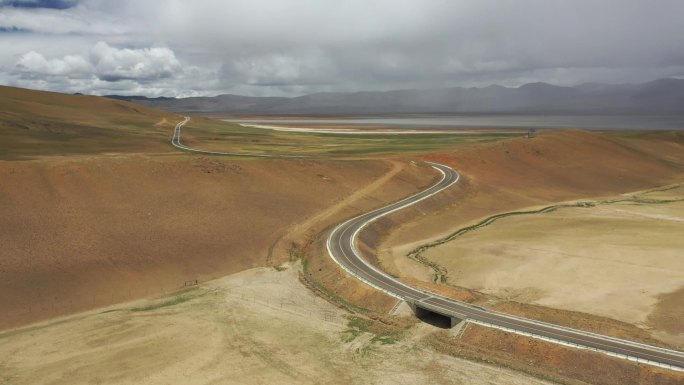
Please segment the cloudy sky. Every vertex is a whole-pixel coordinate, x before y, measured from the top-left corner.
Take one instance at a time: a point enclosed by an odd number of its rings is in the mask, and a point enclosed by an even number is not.
[[[684,77],[684,0],[564,0],[249,0],[0,0],[0,84],[65,92],[159,96],[214,95],[224,93],[261,96],[292,96],[323,91],[346,91],[491,85],[516,86],[537,80],[566,86],[593,81],[614,83],[647,81],[664,77]]]

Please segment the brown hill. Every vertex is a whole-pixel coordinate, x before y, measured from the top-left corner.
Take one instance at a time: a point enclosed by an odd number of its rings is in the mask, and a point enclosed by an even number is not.
[[[87,96],[58,94],[0,86],[0,245],[0,329],[134,298],[152,296],[181,287],[186,280],[214,278],[255,266],[274,265],[290,258],[291,242],[355,213],[411,193],[428,182],[435,176],[405,162],[230,159],[177,153],[169,144],[172,128],[181,117],[127,102]],[[205,119],[197,118],[192,123],[209,124]],[[376,192],[371,200],[366,196]]]
[[[381,267],[396,275],[401,275],[394,267],[395,260],[405,259],[405,253],[427,240],[448,234],[473,220],[501,212],[559,201],[619,193],[678,182],[684,178],[684,137],[681,133],[613,134],[566,130],[545,132],[533,139],[513,139],[462,148],[450,153],[426,155],[427,159],[451,165],[461,173],[462,179],[453,187],[417,205],[395,213],[377,222],[361,234],[362,250],[368,251],[367,255],[379,255]],[[333,294],[348,301],[375,309],[389,310],[396,301],[358,282],[339,270],[327,256],[323,233],[309,250],[307,278],[324,286]],[[423,278],[425,272],[421,271],[408,279]]]
[[[172,113],[156,110],[133,103],[92,96],[72,95],[0,86],[0,140],[3,144],[0,148],[0,159],[27,159],[53,155],[86,154],[109,152],[135,152],[155,150],[168,150],[167,140],[170,130],[182,118]]]
[[[499,212],[548,203],[581,198],[613,195],[682,181],[684,177],[684,133],[678,132],[631,133],[604,133],[575,130],[545,131],[534,139],[517,138],[458,150],[454,152],[440,155],[427,155],[427,159],[438,161],[451,165],[462,174],[462,180],[450,192],[424,204],[422,210],[427,211],[426,207],[434,206],[430,214],[416,221],[402,225],[402,229],[391,234],[392,239],[400,240],[404,243],[426,239],[441,234],[472,220]]]
[[[387,188],[390,199],[413,192],[416,184],[426,184],[432,175],[423,176],[421,171],[402,162],[366,161],[340,161],[232,160],[181,155],[170,156],[123,155],[103,157],[83,157],[17,162],[0,162],[0,309],[0,329],[125,300],[155,295],[182,287],[185,280],[216,278],[251,267],[278,264],[289,259],[287,238],[273,254],[272,247],[296,228],[295,224],[310,218],[305,228],[294,233],[306,233],[320,222],[333,223],[354,212],[383,202],[370,201],[347,213],[328,210],[389,172],[388,180],[372,189]]]

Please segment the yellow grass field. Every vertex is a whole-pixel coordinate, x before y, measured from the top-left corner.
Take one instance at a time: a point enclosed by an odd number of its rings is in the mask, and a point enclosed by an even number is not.
[[[682,323],[684,299],[662,303],[661,297],[671,293],[681,293],[684,288],[684,260],[681,255],[684,245],[684,186],[678,185],[672,188],[595,200],[585,200],[586,206],[559,208],[551,212],[503,217],[484,227],[471,231],[423,252],[422,256],[446,269],[446,283],[476,290],[500,299],[588,313],[620,320],[645,328],[668,343],[684,346],[684,331]],[[395,264],[410,271],[412,262],[406,259]]]
[[[512,370],[456,358],[437,352],[421,340],[435,331],[418,324],[390,339],[373,330],[364,328],[365,322],[352,321],[346,312],[315,296],[298,282],[296,266],[280,272],[272,268],[261,268],[244,271],[161,299],[129,303],[61,319],[22,330],[0,334],[0,382],[15,384],[155,384],[182,383],[190,385],[209,384],[418,384],[463,384],[541,385],[550,383]]]

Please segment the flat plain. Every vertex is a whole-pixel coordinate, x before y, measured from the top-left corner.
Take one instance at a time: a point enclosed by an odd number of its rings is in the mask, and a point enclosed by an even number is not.
[[[444,267],[447,272],[446,283],[473,289],[503,299],[598,315],[630,323],[647,329],[667,342],[680,347],[684,346],[684,330],[675,320],[682,320],[684,304],[660,299],[684,291],[684,260],[680,257],[684,244],[684,188],[679,185],[667,190],[623,195],[594,201],[587,200],[574,207],[559,208],[551,212],[508,216],[423,252],[424,257]]]
[[[416,383],[538,385],[551,383],[512,370],[452,357],[437,351],[427,341],[436,330],[409,320],[400,328],[385,328],[353,316],[317,296],[299,283],[297,265],[285,269],[261,268],[247,270],[166,297],[123,304],[41,324],[22,330],[0,334],[0,383],[23,384],[164,384],[181,382],[185,384],[260,384],[269,383],[292,384],[412,384]]]

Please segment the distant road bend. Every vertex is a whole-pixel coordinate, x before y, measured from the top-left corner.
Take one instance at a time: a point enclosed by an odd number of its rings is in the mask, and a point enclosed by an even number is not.
[[[189,117],[185,117],[183,121],[180,122],[175,126],[173,136],[171,142],[172,145],[180,149],[197,153],[201,153],[215,155],[220,155],[235,156],[248,157],[271,158],[306,158],[306,156],[292,155],[274,155],[264,154],[246,153],[226,152],[196,149],[188,146],[181,143],[181,128],[192,119]]]
[[[378,219],[428,198],[446,189],[458,181],[460,176],[456,171],[445,165],[428,162],[432,167],[442,174],[442,178],[432,186],[410,197],[348,220],[335,227],[328,237],[327,248],[330,255],[346,272],[369,285],[389,295],[404,301],[415,307],[481,325],[565,345],[586,349],[633,361],[680,371],[684,371],[684,352],[677,351],[629,341],[501,313],[475,306],[410,286],[371,265],[362,255],[356,245],[359,233],[367,226]],[[273,157],[283,157],[277,156],[244,154],[209,151],[192,148],[181,143],[180,138],[181,128],[191,119],[187,117],[175,127],[172,143],[175,147],[198,153],[229,155]]]

